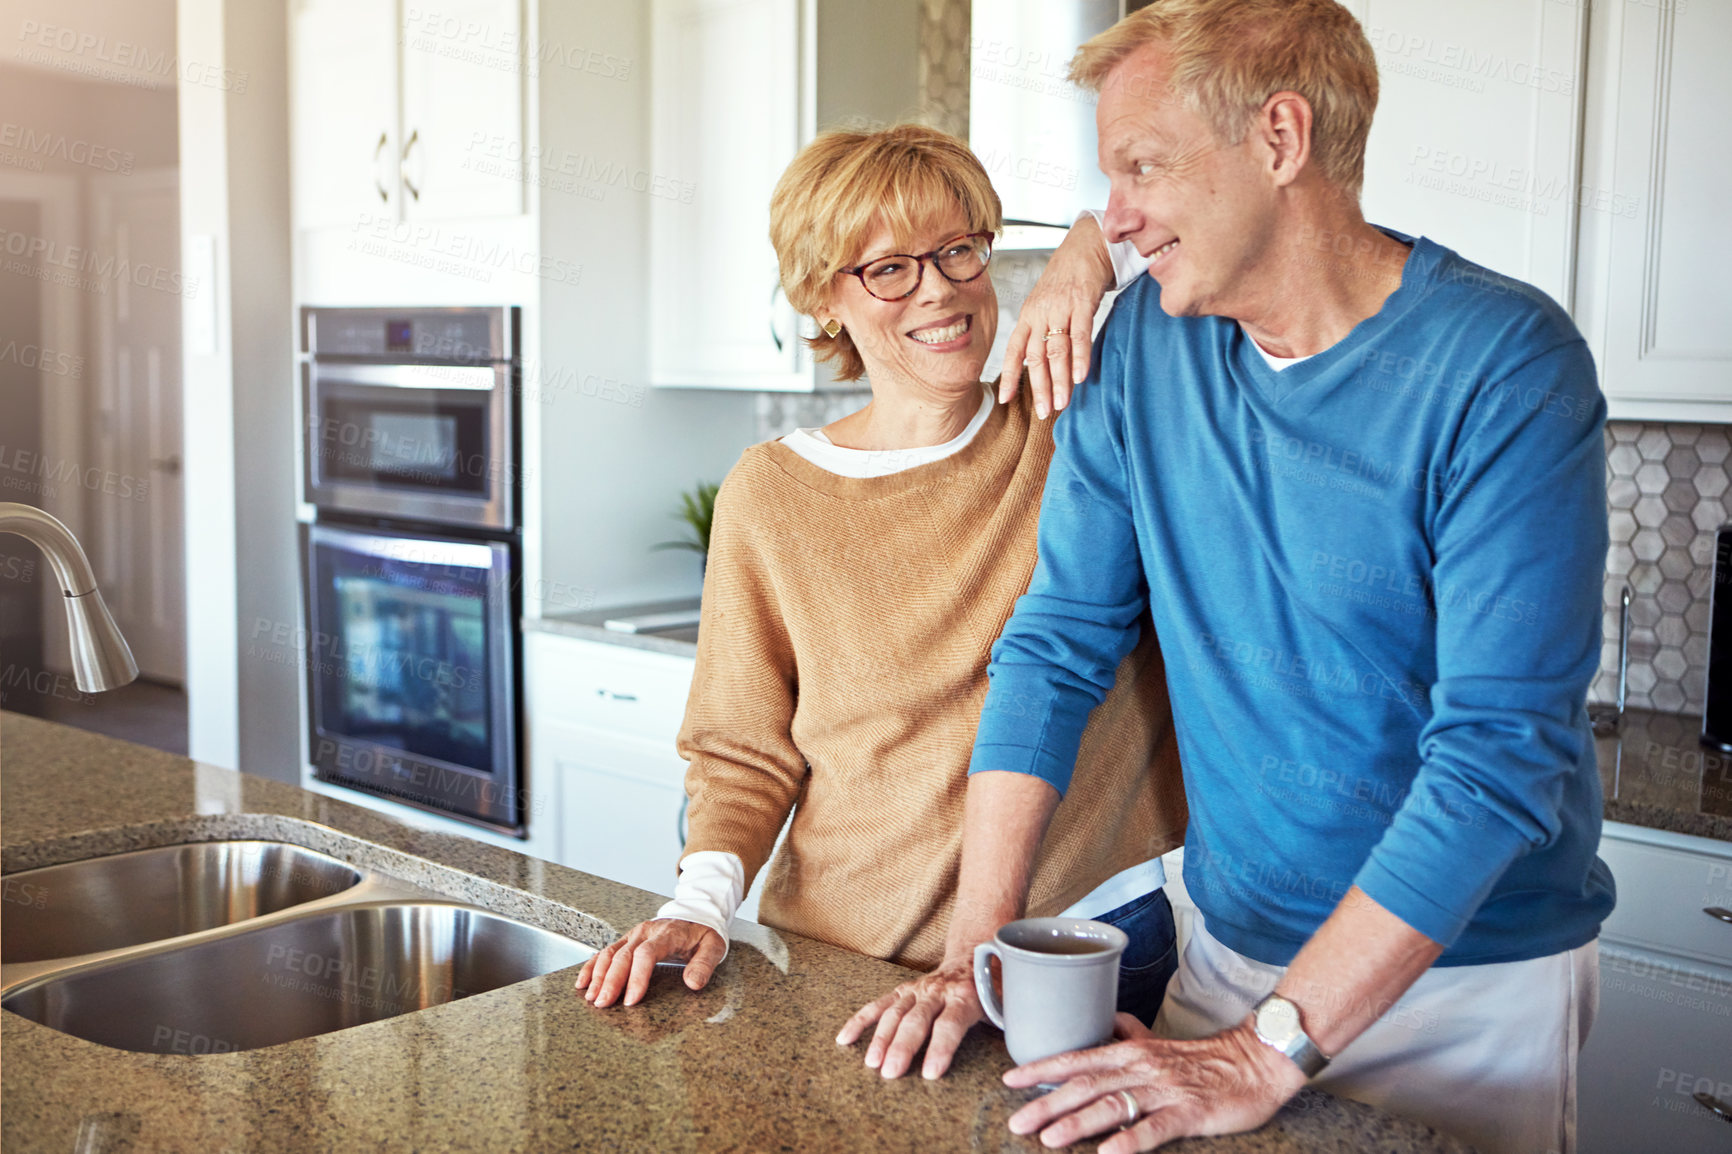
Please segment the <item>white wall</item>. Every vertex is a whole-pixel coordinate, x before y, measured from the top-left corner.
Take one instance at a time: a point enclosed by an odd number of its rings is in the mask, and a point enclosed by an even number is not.
[[[542,252],[584,265],[580,284],[543,284],[539,376],[548,383],[527,430],[540,423],[539,460],[529,459],[541,497],[538,524],[542,610],[551,614],[582,607],[697,594],[700,585],[696,558],[684,551],[650,552],[653,544],[683,535],[672,516],[680,493],[702,479],[719,481],[754,437],[754,397],[745,394],[647,388],[647,340],[657,317],[646,293],[648,197],[620,184],[550,180],[540,191]],[[569,154],[580,173],[587,162],[635,171],[649,166],[649,4],[588,1],[541,4],[537,62],[542,153],[557,165]]]
[[[176,59],[176,0],[0,0],[0,41],[7,42],[9,64],[62,75],[76,74],[147,89],[174,89],[179,71]]]
[[[183,65],[197,62],[201,77],[220,69],[224,84],[180,83],[183,274],[201,281],[201,291],[184,309],[189,739],[191,756],[286,781],[299,781],[298,668],[244,653],[253,622],[294,622],[297,611],[298,552],[294,518],[293,318],[289,271],[286,11],[283,0],[179,0],[178,49]],[[214,263],[204,264],[200,252],[214,252]]]
[[[182,276],[199,280],[201,289],[183,307],[183,463],[186,498],[187,691],[190,756],[230,768],[239,766],[239,691],[234,468],[233,345],[228,308],[229,228],[226,133],[228,100],[220,90],[187,88],[180,96]],[[222,59],[224,0],[181,0],[178,9],[178,51],[193,58]],[[200,242],[214,247],[214,263],[199,261]]]

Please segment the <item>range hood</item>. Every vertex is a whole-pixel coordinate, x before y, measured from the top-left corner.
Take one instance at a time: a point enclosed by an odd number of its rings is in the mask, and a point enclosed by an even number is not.
[[[1006,227],[999,249],[1049,249],[1056,246],[1080,210],[1105,207],[1108,181],[1097,167],[1095,96],[1065,79],[1076,48],[1121,18],[1125,0],[973,0],[969,145],[984,164],[1002,200]]]

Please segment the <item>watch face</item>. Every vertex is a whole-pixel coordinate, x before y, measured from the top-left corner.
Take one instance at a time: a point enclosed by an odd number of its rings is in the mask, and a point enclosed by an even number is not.
[[[1267,1039],[1284,1045],[1297,1035],[1300,1029],[1300,1022],[1297,1007],[1282,998],[1274,997],[1260,1005],[1256,1019],[1257,1028]]]

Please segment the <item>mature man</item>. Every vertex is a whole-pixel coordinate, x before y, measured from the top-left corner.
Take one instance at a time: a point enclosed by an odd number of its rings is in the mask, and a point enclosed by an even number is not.
[[[1125,1023],[1120,1043],[1012,1071],[1010,1084],[1065,1083],[1012,1116],[1011,1128],[1055,1145],[1128,1126],[1101,1148],[1111,1154],[1260,1125],[1307,1081],[1453,1131],[1487,1152],[1573,1149],[1575,1061],[1597,997],[1594,938],[1614,899],[1610,874],[1595,856],[1602,804],[1584,698],[1599,655],[1598,610],[1605,549],[1601,401],[1589,352],[1568,317],[1540,292],[1469,263],[1443,246],[1370,226],[1357,209],[1364,150],[1378,85],[1372,51],[1356,21],[1333,0],[1159,0],[1083,47],[1072,78],[1097,92],[1100,163],[1110,179],[1105,238],[1148,259],[1104,329],[1091,376],[1056,429],[1034,580],[999,642],[973,760],[959,901],[950,936],[957,955],[1017,912],[1029,860],[1073,768],[1078,735],[1149,606],[1165,653],[1191,811],[1184,880],[1202,915],[1153,1035]],[[1079,222],[1033,301],[1036,385],[1051,371],[1063,386],[1109,272],[1094,224]],[[925,1072],[941,1071],[977,1009],[950,964],[862,1010],[888,1074],[932,1032]]]

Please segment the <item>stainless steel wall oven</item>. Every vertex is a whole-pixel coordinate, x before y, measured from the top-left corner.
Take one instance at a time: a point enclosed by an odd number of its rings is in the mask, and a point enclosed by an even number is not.
[[[306,552],[311,761],[320,780],[357,786],[420,807],[448,812],[514,832],[523,825],[519,792],[518,584],[512,546],[504,541],[463,541],[320,522],[308,526]]]
[[[305,501],[324,509],[496,530],[515,529],[519,506],[517,389],[514,368],[519,336],[518,310],[494,308],[412,309],[355,309],[307,308],[302,313]]]
[[[521,579],[517,347],[520,312],[514,308],[305,309],[302,313],[305,498],[315,509],[303,532],[309,755],[315,777],[521,836],[527,831],[521,768]]]

